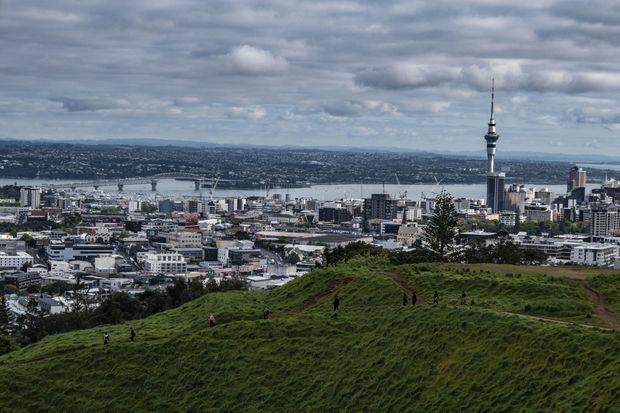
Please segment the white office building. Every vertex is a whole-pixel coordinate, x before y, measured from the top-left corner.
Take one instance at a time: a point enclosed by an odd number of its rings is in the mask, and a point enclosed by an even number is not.
[[[187,265],[183,256],[178,253],[146,253],[144,263],[146,272],[155,274],[159,273],[170,274],[185,274],[187,271]]]
[[[582,265],[597,266],[612,266],[618,257],[618,246],[612,244],[582,243],[584,244],[573,247],[571,254],[571,262]]]
[[[0,252],[0,268],[7,269],[17,269],[21,268],[24,264],[28,263],[33,264],[33,257],[27,253],[23,251],[18,251],[11,254],[4,252]]]

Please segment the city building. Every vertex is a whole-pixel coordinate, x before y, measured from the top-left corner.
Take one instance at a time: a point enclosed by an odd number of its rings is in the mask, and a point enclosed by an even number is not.
[[[505,211],[503,211],[499,213],[499,218],[500,224],[501,224],[507,227],[513,227],[516,225],[517,213],[513,211],[509,210]]]
[[[4,279],[7,283],[15,285],[19,290],[23,290],[27,289],[30,285],[39,285],[43,282],[40,274],[36,272],[30,272],[26,273],[5,274]]]
[[[487,143],[487,195],[486,200],[487,206],[491,208],[494,213],[504,210],[505,175],[503,172],[495,172],[494,161],[496,150],[496,144],[500,136],[496,132],[496,126],[494,118],[494,81],[493,81],[491,97],[491,116],[488,125],[488,129],[487,133],[484,137]]]
[[[582,265],[605,266],[612,266],[618,257],[618,246],[611,244],[585,243],[574,247],[571,252],[571,262]]]
[[[590,234],[593,236],[603,236],[614,235],[614,232],[620,229],[620,215],[618,211],[618,207],[616,205],[597,202],[597,203],[590,203]]]
[[[39,208],[41,199],[41,189],[37,187],[24,187],[20,189],[20,206],[24,207],[35,208]]]
[[[541,222],[555,221],[555,211],[548,206],[540,203],[534,203],[530,204],[526,204],[524,207],[524,215],[526,221]]]
[[[199,232],[195,232],[184,230],[177,230],[177,231],[161,234],[161,235],[165,237],[167,243],[174,247],[181,248],[200,248],[202,245],[202,234]]]
[[[541,204],[547,205],[551,205],[555,198],[555,193],[551,191],[548,190],[548,188],[544,188],[538,191],[535,191],[535,199],[539,200]]]
[[[577,188],[586,188],[586,171],[581,168],[577,166],[570,169],[569,174],[567,181],[567,192],[570,193]]]
[[[0,269],[17,269],[21,268],[25,264],[33,264],[33,257],[27,253],[23,251],[18,251],[10,254],[5,252],[0,252]]]
[[[410,225],[401,225],[398,231],[396,240],[401,244],[406,247],[410,247],[414,245],[416,241],[422,238],[424,234],[424,228],[415,224]]]
[[[364,222],[366,223],[371,220],[394,220],[397,218],[398,202],[397,200],[391,198],[389,194],[372,194],[371,197],[364,200],[363,214]]]
[[[319,221],[324,222],[332,222],[339,223],[351,221],[353,217],[351,213],[348,209],[344,208],[332,207],[320,207],[319,212]]]
[[[56,260],[65,261],[79,260],[90,261],[94,260],[94,258],[100,255],[108,255],[114,253],[114,247],[110,245],[98,244],[78,244],[71,240],[67,240],[63,243],[56,243],[48,245],[46,249],[47,258],[52,261]]]
[[[165,274],[185,274],[187,270],[187,265],[184,258],[181,254],[172,252],[173,253],[147,253],[145,256],[144,267],[147,272],[154,274],[164,273]]]

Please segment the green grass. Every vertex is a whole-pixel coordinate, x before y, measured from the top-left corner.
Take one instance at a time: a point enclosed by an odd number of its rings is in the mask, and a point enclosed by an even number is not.
[[[377,260],[356,260],[342,266],[315,271],[279,289],[268,292],[236,292],[212,294],[147,319],[105,328],[113,337],[109,346],[102,346],[102,328],[56,335],[0,359],[0,411],[184,411],[449,411],[620,411],[620,333],[521,318],[506,312],[523,312],[524,304],[531,303],[529,314],[572,320],[587,311],[594,311],[587,295],[573,281],[511,267],[472,267],[414,266],[392,267]],[[435,288],[442,294],[442,305],[401,306],[402,289],[388,275],[397,273],[429,303]],[[477,304],[464,307],[455,305],[462,287]],[[341,311],[335,315],[330,308],[335,291],[342,297]],[[217,313],[220,324],[211,330],[206,322],[211,311]],[[619,278],[608,274],[600,276],[618,291]],[[267,321],[260,319],[263,304],[270,306],[273,318]],[[135,343],[128,341],[129,325],[134,326],[139,334]],[[617,306],[615,295],[607,300]]]

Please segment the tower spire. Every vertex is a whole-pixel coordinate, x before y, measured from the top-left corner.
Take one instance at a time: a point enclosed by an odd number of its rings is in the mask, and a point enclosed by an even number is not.
[[[491,115],[490,117],[492,121],[494,117],[494,76],[492,79],[492,89],[491,98],[492,96],[491,105]]]

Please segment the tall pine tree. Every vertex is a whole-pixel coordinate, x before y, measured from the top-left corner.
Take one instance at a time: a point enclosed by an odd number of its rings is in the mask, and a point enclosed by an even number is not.
[[[426,248],[430,254],[430,258],[434,261],[449,261],[453,258],[458,232],[458,220],[453,198],[449,193],[442,191],[436,199],[436,202],[432,217],[424,230],[425,236],[425,244]]]

